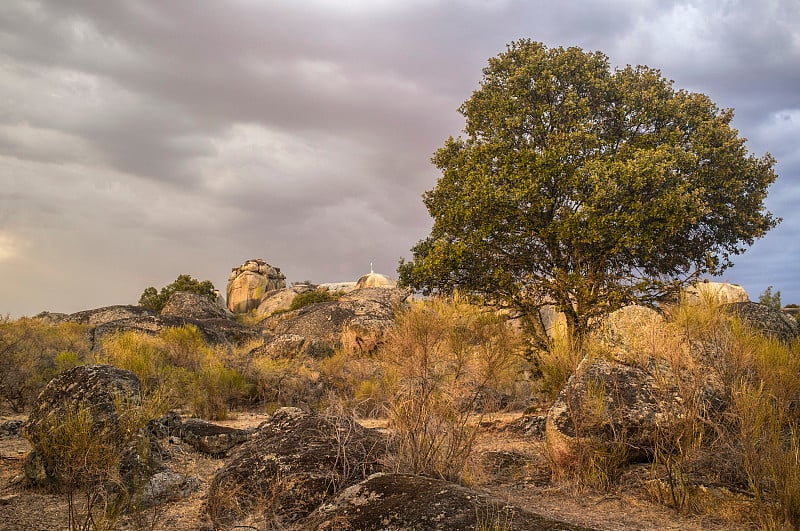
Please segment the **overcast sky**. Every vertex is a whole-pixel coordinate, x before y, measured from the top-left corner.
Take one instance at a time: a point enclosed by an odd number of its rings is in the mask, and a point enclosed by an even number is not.
[[[222,291],[231,268],[250,258],[262,258],[283,270],[289,281],[353,281],[370,268],[395,277],[398,259],[429,232],[431,223],[420,197],[439,177],[429,158],[448,136],[460,134],[465,121],[456,109],[477,88],[483,66],[512,40],[531,38],[552,46],[577,46],[606,53],[613,65],[642,64],[657,68],[678,87],[706,93],[720,106],[736,109],[735,125],[757,156],[769,150],[777,159],[778,178],[766,204],[784,222],[737,260],[723,279],[744,285],[753,300],[770,284],[783,293],[783,302],[800,302],[800,240],[795,233],[800,219],[800,8],[799,0],[619,1],[387,0],[66,1],[4,0],[0,14],[0,313],[19,317],[45,310],[67,312],[114,304],[135,304],[145,286],[165,286],[183,272],[211,281]]]

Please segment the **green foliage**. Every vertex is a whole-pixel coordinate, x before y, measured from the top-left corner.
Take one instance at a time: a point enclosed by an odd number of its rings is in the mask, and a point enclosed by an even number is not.
[[[289,310],[291,311],[296,310],[315,303],[334,301],[339,299],[342,294],[338,292],[330,292],[329,290],[321,289],[309,291],[298,294],[292,301]]]
[[[31,405],[45,384],[58,373],[73,366],[91,361],[90,349],[85,326],[72,323],[64,323],[57,325],[50,325],[38,319],[22,318],[15,321],[0,318],[0,400],[7,402],[15,412],[21,412]]]
[[[781,301],[781,291],[776,291],[773,295],[772,290],[773,286],[769,285],[766,289],[759,297],[759,303],[775,309],[781,309],[782,306]]]
[[[506,52],[489,60],[479,87],[459,110],[466,118],[466,138],[448,139],[432,158],[442,174],[435,188],[424,195],[424,202],[435,222],[430,236],[413,247],[413,261],[399,263],[400,284],[431,292],[449,292],[458,287],[519,311],[542,349],[550,346],[537,310],[544,304],[555,304],[566,316],[570,335],[581,342],[592,319],[633,300],[652,300],[703,273],[720,273],[732,264],[732,259],[779,222],[763,206],[768,186],[776,179],[770,154],[758,158],[748,153],[745,142],[731,126],[732,109],[720,109],[705,95],[676,89],[658,71],[644,66],[611,70],[606,55],[574,48],[548,48],[540,43],[524,40],[511,43]]]
[[[170,284],[161,288],[159,293],[155,287],[149,287],[144,290],[139,300],[138,305],[147,309],[160,312],[173,293],[180,291],[185,291],[194,293],[205,296],[211,300],[215,300],[214,287],[210,280],[201,281],[197,280],[186,274],[181,274]]]

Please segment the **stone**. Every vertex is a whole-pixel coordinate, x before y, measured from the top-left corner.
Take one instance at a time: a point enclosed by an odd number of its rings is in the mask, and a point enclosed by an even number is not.
[[[331,353],[340,343],[343,330],[348,330],[354,337],[353,341],[358,344],[364,344],[366,350],[373,349],[386,330],[393,325],[397,309],[405,303],[408,293],[398,289],[376,288],[364,288],[347,293],[337,300],[312,304],[300,309],[268,317],[261,324],[265,331],[273,335],[290,335],[304,337],[308,347],[320,354]],[[309,349],[306,353],[313,354]]]
[[[545,438],[545,432],[547,419],[547,415],[524,415],[508,423],[504,430],[520,435],[523,435],[537,440],[541,440]]]
[[[141,391],[139,379],[134,373],[108,365],[85,365],[68,369],[51,380],[44,388],[33,405],[33,409],[28,419],[23,426],[23,433],[33,447],[33,456],[29,456],[31,467],[26,467],[26,474],[30,471],[28,479],[36,483],[41,482],[41,473],[34,473],[36,460],[41,461],[48,479],[57,482],[61,479],[53,473],[54,464],[46,462],[41,451],[42,445],[46,443],[44,429],[45,423],[56,422],[65,418],[68,411],[73,411],[77,408],[87,408],[91,415],[93,436],[113,440],[123,440],[125,436],[121,429],[117,406],[120,402],[134,406],[141,404]]]
[[[340,529],[357,529],[361,531],[396,530],[428,530],[471,531],[475,529],[544,530],[578,531],[587,529],[535,514],[498,499],[492,498],[482,493],[439,479],[403,474],[376,473],[364,480],[339,492],[334,499],[322,505],[313,513],[301,522],[300,528],[318,531]]]
[[[218,306],[215,301],[205,296],[190,292],[179,291],[172,294],[161,311],[161,315],[199,320],[210,319],[225,319],[227,316],[225,309]]]
[[[749,301],[749,297],[744,288],[736,284],[717,282],[703,281],[695,283],[684,291],[685,301],[689,304],[700,304],[707,300],[710,300],[720,304],[728,303],[743,302]]]
[[[0,440],[10,438],[16,438],[21,437],[22,433],[21,431],[23,423],[23,420],[8,420],[0,424]]]
[[[272,266],[259,259],[249,260],[237,268],[233,268],[226,287],[227,301],[227,308],[235,314],[244,314],[258,307],[264,294],[274,290],[282,289],[286,287],[285,277],[278,268]]]
[[[372,288],[395,288],[397,282],[379,273],[369,272],[371,273],[361,276],[356,283],[355,289]]]
[[[355,483],[376,470],[385,452],[385,438],[380,432],[362,427],[351,418],[322,416],[304,412],[296,408],[281,408],[274,413],[271,419],[261,424],[255,436],[237,448],[215,476],[210,487],[207,504],[209,514],[215,522],[225,523],[238,515],[252,512],[259,503],[267,503],[275,522],[281,525],[293,524],[330,498],[335,491]]]
[[[143,509],[153,506],[188,498],[191,494],[199,489],[200,485],[198,478],[194,476],[190,476],[169,470],[163,470],[156,473],[149,478],[144,485],[141,493],[135,505],[137,509]]]
[[[180,434],[182,425],[182,421],[180,415],[174,411],[169,411],[164,415],[148,422],[145,428],[147,432],[153,437],[157,439],[161,439]]]
[[[244,443],[252,433],[246,430],[217,425],[200,419],[188,419],[182,423],[180,434],[182,440],[198,451],[214,456],[220,456],[238,444]]]
[[[257,315],[270,315],[276,312],[289,310],[293,300],[300,294],[306,292],[311,291],[313,288],[307,285],[296,285],[289,288],[271,291],[266,293],[261,299],[256,311]]]
[[[749,301],[724,304],[719,309],[728,314],[737,316],[748,326],[766,336],[774,338],[787,343],[800,336],[800,325],[795,319],[779,309]]]

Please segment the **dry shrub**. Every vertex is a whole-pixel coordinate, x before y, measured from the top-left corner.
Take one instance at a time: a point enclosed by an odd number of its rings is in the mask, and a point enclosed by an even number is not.
[[[458,296],[451,300],[437,299],[412,304],[411,308],[399,314],[395,326],[388,336],[381,355],[386,367],[384,382],[390,394],[388,409],[390,430],[392,434],[392,451],[387,466],[391,469],[417,474],[428,474],[452,481],[463,482],[470,473],[471,456],[479,419],[470,419],[486,389],[510,385],[515,358],[519,351],[519,341],[504,319],[497,314],[469,304]]]
[[[249,396],[250,386],[240,371],[230,365],[230,353],[222,347],[213,348],[207,345],[198,329],[190,324],[183,327],[167,328],[154,337],[134,332],[127,332],[104,338],[101,358],[106,362],[133,372],[140,378],[145,394],[155,392],[163,396],[171,408],[185,407],[194,416],[211,419],[224,419],[231,408],[245,400]]]
[[[557,320],[552,328],[549,349],[536,351],[533,355],[533,359],[540,375],[539,387],[552,401],[564,386],[567,380],[575,371],[583,356],[579,343],[571,338],[564,323]]]
[[[126,485],[120,474],[120,459],[124,450],[137,436],[146,423],[160,414],[164,409],[160,400],[153,398],[143,402],[119,399],[115,401],[118,421],[112,429],[98,430],[92,416],[90,407],[79,405],[67,409],[64,416],[47,418],[37,426],[38,451],[51,476],[57,478],[57,488],[66,495],[68,503],[68,526],[70,530],[114,529],[128,502],[138,494],[130,490],[137,485]]]
[[[266,404],[268,410],[274,410],[280,407],[289,406],[313,405],[321,399],[320,380],[320,372],[316,369],[314,360],[307,357],[274,357],[267,355],[262,355],[251,360],[245,372],[246,377],[251,381],[254,387],[254,398],[260,402]]]
[[[91,358],[86,326],[73,323],[48,324],[39,319],[23,318],[13,321],[7,318],[0,318],[0,400],[4,401],[16,412],[21,412],[30,406],[46,383],[60,372],[73,366],[89,362]]]

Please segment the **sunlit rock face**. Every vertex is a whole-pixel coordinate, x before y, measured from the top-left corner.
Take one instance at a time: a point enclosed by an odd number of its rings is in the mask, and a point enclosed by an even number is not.
[[[690,304],[700,304],[705,301],[714,302],[721,304],[730,303],[745,302],[749,301],[749,297],[744,288],[736,284],[717,282],[698,282],[685,290],[685,301]]]
[[[277,267],[272,266],[260,259],[252,259],[233,269],[229,277],[226,291],[227,295],[227,308],[235,314],[246,313],[258,307],[264,294],[268,292],[286,287],[285,277]]]
[[[390,288],[396,287],[396,282],[383,275],[378,273],[370,272],[370,273],[362,276],[356,283],[356,289],[379,287]]]

